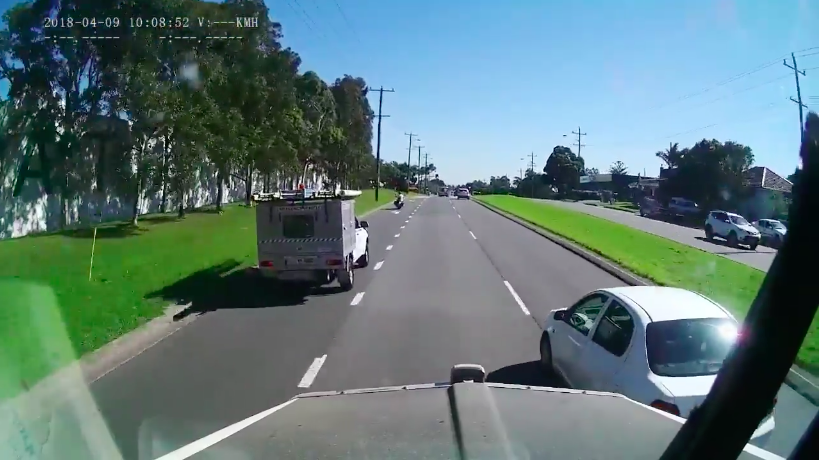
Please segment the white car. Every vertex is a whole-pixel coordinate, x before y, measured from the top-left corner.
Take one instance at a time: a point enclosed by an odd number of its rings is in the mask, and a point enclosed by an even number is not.
[[[704,400],[737,337],[738,324],[731,314],[717,303],[697,293],[677,288],[649,286],[637,286],[602,289],[591,292],[570,308],[552,311],[546,320],[540,346],[541,362],[547,372],[556,372],[573,388],[618,393],[639,402],[684,418]],[[773,411],[776,401],[772,401],[771,411],[752,436],[755,445],[763,448],[775,426]]]
[[[747,245],[751,250],[755,250],[759,243],[761,238],[760,232],[743,217],[737,214],[718,210],[714,210],[709,213],[705,223],[705,232],[706,238],[710,241],[716,236],[727,240],[728,246],[735,247],[739,244]]]
[[[459,188],[456,194],[458,200],[463,198],[466,199],[470,199],[470,193],[468,189],[466,188]]]
[[[775,248],[779,248],[787,235],[787,228],[780,221],[772,219],[760,219],[757,221],[751,223],[760,233],[762,242]]]

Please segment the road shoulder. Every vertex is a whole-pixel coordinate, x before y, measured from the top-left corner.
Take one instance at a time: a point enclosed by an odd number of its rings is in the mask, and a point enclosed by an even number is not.
[[[540,227],[526,220],[513,215],[480,200],[472,200],[482,206],[544,237],[568,250],[614,276],[629,285],[638,286],[655,285],[651,281],[635,275],[605,258],[579,245]],[[785,383],[810,402],[815,405],[819,406],[819,380],[794,364],[786,377]]]

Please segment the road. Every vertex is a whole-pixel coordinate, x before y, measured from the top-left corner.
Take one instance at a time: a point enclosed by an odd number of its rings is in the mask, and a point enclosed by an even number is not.
[[[222,303],[201,301],[199,318],[89,386],[99,409],[126,459],[148,458],[137,455],[155,449],[170,450],[284,401],[301,392],[445,381],[453,363],[476,362],[486,366],[491,381],[541,385],[560,385],[544,379],[537,370],[539,327],[550,310],[567,306],[590,290],[623,283],[558,246],[475,203],[434,197],[411,200],[400,213],[382,209],[368,216],[371,234],[371,266],[358,271],[354,291],[274,298],[264,294],[263,288],[234,277],[231,297]],[[781,455],[788,455],[816,410],[787,387],[782,387],[776,413],[778,428],[767,448]],[[162,452],[153,450],[150,459]]]
[[[702,250],[723,256],[747,265],[767,272],[776,254],[776,250],[765,246],[758,246],[755,252],[742,248],[738,249],[727,247],[723,240],[716,239],[712,242],[707,241],[702,230],[694,229],[644,217],[640,217],[637,213],[632,214],[599,206],[586,205],[581,202],[568,202],[552,200],[537,200],[599,217],[685,244]]]

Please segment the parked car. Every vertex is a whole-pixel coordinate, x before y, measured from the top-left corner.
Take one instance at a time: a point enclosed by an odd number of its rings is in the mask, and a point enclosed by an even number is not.
[[[743,217],[741,215],[724,211],[716,210],[709,213],[705,223],[705,236],[709,241],[716,237],[725,238],[729,247],[736,247],[740,244],[747,245],[751,250],[755,250],[761,239],[760,232]]]
[[[697,293],[677,288],[650,286],[628,286],[592,291],[569,308],[552,311],[546,319],[540,345],[541,364],[546,371],[558,373],[572,388],[619,393],[631,399],[658,409],[686,418],[702,403],[709,392],[723,363],[737,340],[739,324],[727,310],[715,302]],[[775,399],[768,414],[750,438],[762,447],[775,427],[774,414]]]
[[[779,248],[787,234],[787,228],[782,222],[774,219],[760,219],[752,223],[752,224],[759,232],[761,236],[761,242],[775,248]]]

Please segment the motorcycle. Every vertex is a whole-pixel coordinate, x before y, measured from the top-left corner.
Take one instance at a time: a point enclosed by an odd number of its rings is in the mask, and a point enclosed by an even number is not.
[[[401,197],[395,199],[394,204],[395,208],[400,210],[403,206],[404,205],[404,201]]]

